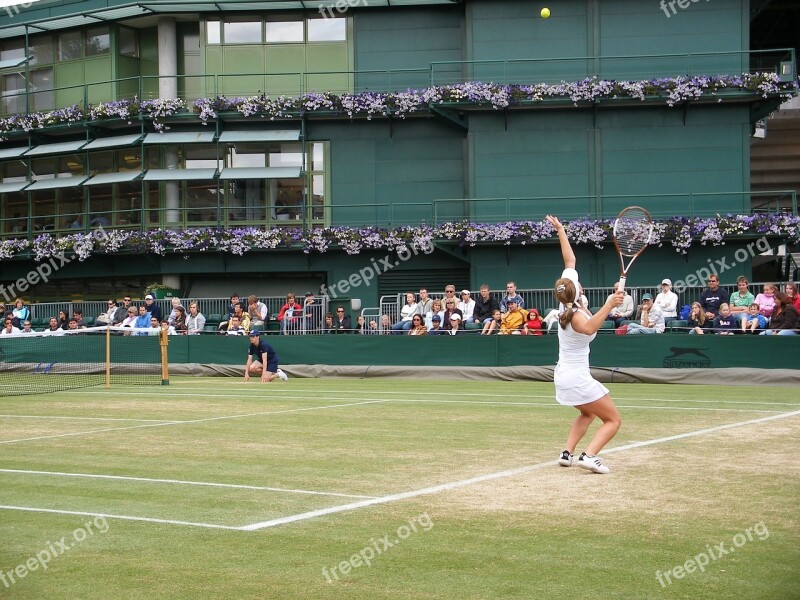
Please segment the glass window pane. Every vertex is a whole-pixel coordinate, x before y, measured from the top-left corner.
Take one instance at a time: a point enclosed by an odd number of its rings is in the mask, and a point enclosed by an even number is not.
[[[232,180],[228,182],[227,201],[227,221],[256,221],[263,222],[266,217],[265,198],[268,181],[262,179]]]
[[[2,179],[3,183],[8,183],[27,180],[28,170],[27,164],[22,160],[13,160],[15,161],[5,162],[2,167]]]
[[[60,227],[64,229],[69,228],[82,228],[84,224],[83,221],[83,189],[79,186],[69,187],[58,190],[59,198],[58,206],[60,217]]]
[[[186,216],[186,221],[196,223],[200,222],[205,223],[216,222],[217,218],[217,194],[216,183],[212,181],[192,181],[187,184],[185,200]]]
[[[4,41],[0,47],[0,60],[8,60],[15,59],[19,60],[25,58],[24,43],[24,39],[16,39],[14,40],[10,40]]]
[[[313,219],[324,219],[324,175],[314,175],[312,178],[312,205],[311,207]]]
[[[57,158],[57,165],[58,169],[57,172],[59,177],[66,177],[78,175],[82,175],[84,172],[84,161],[83,156],[73,154]]]
[[[81,58],[81,32],[77,31],[78,32],[68,32],[60,34],[58,40],[59,52],[58,56],[60,61],[73,60]]]
[[[141,158],[141,147],[134,147],[132,148],[128,148],[117,152],[117,170],[122,171],[141,170],[142,161]]]
[[[224,26],[224,38],[225,44],[262,43],[262,36],[261,21],[253,22],[225,21]]]
[[[122,226],[131,225],[138,225],[141,221],[141,184],[137,182],[125,182],[117,185],[117,212],[113,220],[114,224]]]
[[[272,180],[277,182],[277,189],[274,190],[275,196],[274,202],[275,206],[275,218],[278,220],[300,220],[302,215],[303,195],[303,184],[300,178],[286,179]]]
[[[31,163],[31,168],[34,179],[53,179],[55,176],[55,160],[52,158],[43,158],[41,159],[34,159]]]
[[[300,42],[304,42],[303,27],[303,21],[289,21],[285,22],[266,22],[266,39],[267,43]]]
[[[316,171],[320,171],[324,170],[324,143],[320,142],[312,143],[312,170]]]
[[[25,80],[23,76],[18,74],[3,75],[3,112],[7,114],[24,113],[26,108],[25,95],[26,90],[25,85]]]
[[[110,150],[105,152],[92,152],[89,156],[89,173],[93,175],[101,173],[108,173],[114,171],[113,164],[114,153]]]
[[[18,192],[14,193],[6,193],[3,197],[4,216],[6,220],[4,222],[3,231],[7,233],[21,233],[27,231],[27,221],[28,207],[27,194],[23,192]]]
[[[213,145],[199,145],[195,146],[186,146],[185,155],[185,168],[217,168],[218,166],[216,147]]]
[[[119,51],[120,55],[136,58],[139,56],[137,31],[126,27],[121,27],[119,31]]]
[[[293,166],[302,167],[302,161],[301,145],[297,143],[286,143],[282,144],[270,144],[269,153],[269,167],[288,167]]]
[[[237,144],[233,144],[229,146],[229,166],[239,168],[262,168],[266,166],[266,148],[265,144],[246,144],[241,143]]]
[[[41,64],[49,64],[54,62],[53,40],[51,36],[38,36],[31,38],[29,51],[30,61],[30,65]]]
[[[86,56],[95,56],[110,53],[110,35],[108,27],[101,27],[99,28],[86,29]]]
[[[36,110],[53,110],[55,99],[53,89],[54,85],[53,68],[45,68],[31,71],[31,109]]]
[[[308,42],[323,41],[346,41],[346,19],[342,18],[326,18],[320,19],[308,19]]]
[[[206,40],[207,44],[221,44],[220,21],[216,20],[210,20],[206,22]]]

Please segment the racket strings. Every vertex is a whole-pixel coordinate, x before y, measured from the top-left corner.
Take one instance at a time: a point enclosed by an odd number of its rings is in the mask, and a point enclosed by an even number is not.
[[[640,220],[623,218],[618,220],[615,235],[620,251],[625,255],[630,256],[634,256],[649,244],[652,230],[652,226],[647,220]]]

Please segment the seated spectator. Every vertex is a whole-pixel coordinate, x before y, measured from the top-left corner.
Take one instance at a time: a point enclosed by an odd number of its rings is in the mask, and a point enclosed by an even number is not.
[[[768,319],[771,319],[774,310],[777,304],[775,296],[778,287],[771,283],[766,283],[763,287],[763,291],[755,297],[755,303],[759,305],[759,312]]]
[[[78,319],[74,316],[68,320],[68,327],[67,331],[80,331],[78,330],[83,329],[86,327],[79,327],[79,323]]]
[[[797,310],[788,295],[780,291],[774,292],[775,300],[775,305],[768,329],[762,332],[761,335],[797,335],[800,328],[800,317]]]
[[[69,328],[69,317],[66,311],[60,310],[58,313],[58,322],[60,327],[65,330]]]
[[[785,285],[785,292],[790,299],[792,303],[800,314],[800,293],[798,293],[798,284],[790,282]]]
[[[4,322],[4,326],[2,330],[0,330],[0,335],[12,335],[19,334],[20,330],[13,325],[13,319],[7,318]]]
[[[688,320],[688,333],[693,334],[705,334],[707,329],[709,329],[708,321],[706,317],[706,312],[700,304],[700,302],[696,302],[692,303]]]
[[[145,297],[145,306],[148,313],[152,316],[156,317],[160,322],[163,317],[161,307],[155,303],[155,297],[151,294],[147,294]]]
[[[458,315],[460,321],[464,318],[461,312],[456,306],[456,301],[453,299],[444,299],[444,305],[445,309],[442,318],[443,327],[446,329],[449,329],[450,317],[454,314]],[[463,329],[463,323],[459,323],[461,324]]]
[[[131,307],[131,299],[129,295],[125,295],[123,299],[122,306],[118,307],[111,323],[113,325],[121,325],[124,320],[128,317],[129,310]],[[134,313],[136,312],[134,309]]]
[[[250,328],[250,323],[249,314],[245,313],[241,304],[237,304],[234,309],[234,313],[229,320],[227,329],[223,333],[227,334],[234,321],[234,316],[236,319],[236,324],[244,330],[244,335],[248,335]]]
[[[442,301],[442,305],[446,307],[446,302],[449,300],[453,300],[454,304],[458,302],[459,298],[457,298],[455,294],[456,290],[454,285],[448,284],[445,288],[445,292]],[[446,324],[446,321],[443,317],[443,324]]]
[[[502,315],[501,325],[499,333],[504,335],[511,334],[520,334],[527,319],[527,312],[519,307],[517,300],[513,298],[509,298],[507,304],[507,312]]]
[[[151,324],[151,316],[147,309],[147,305],[140,305],[138,308],[138,314],[136,319],[133,323],[132,328],[142,331],[133,335],[147,335],[146,330],[150,328]],[[156,317],[156,321],[158,321]]]
[[[233,316],[235,310],[235,306],[241,303],[239,295],[236,293],[232,293],[230,297],[230,303],[228,308],[227,313],[224,318],[219,324],[218,329],[221,331],[226,330],[228,326],[228,322],[231,316]]]
[[[438,314],[434,314],[431,319],[432,321],[431,327],[428,330],[428,335],[445,335],[447,332],[441,326],[442,317]]]
[[[171,300],[171,308],[170,313],[166,321],[171,325],[173,325],[177,312],[177,307],[182,306],[181,301],[178,297],[173,297]],[[185,308],[184,313],[185,315]]]
[[[87,324],[83,317],[82,310],[80,309],[73,309],[73,317],[76,321],[77,325],[77,328],[82,329],[87,328]]]
[[[427,335],[428,330],[424,323],[421,315],[417,314],[412,317],[412,325],[408,332],[408,335]]]
[[[146,332],[146,335],[151,336],[157,336],[161,333],[162,325],[156,317],[150,316],[149,326]],[[164,325],[168,327],[168,321],[164,321]]]
[[[369,323],[369,328],[371,333],[384,334],[388,333],[392,333],[392,324],[391,319],[388,314],[383,314],[380,319],[380,321],[371,320]]]
[[[286,302],[281,308],[277,317],[280,327],[280,331],[282,335],[287,335],[296,331],[298,322],[302,312],[302,307],[296,301],[294,293],[288,293]]]
[[[494,309],[499,309],[499,303],[497,299],[490,294],[490,288],[486,283],[480,286],[480,292],[475,301],[475,305],[473,315],[473,320],[475,323],[488,324],[493,318]]]
[[[185,312],[185,308],[180,305],[175,308],[176,314],[174,321],[169,326],[174,330],[175,334],[184,335],[188,334],[187,316]]]
[[[24,306],[23,300],[20,298],[15,299],[15,307],[12,311],[13,318],[15,327],[20,328],[25,320],[30,319],[31,315],[29,308]]]
[[[720,312],[714,320],[714,333],[721,335],[732,335],[736,333],[737,325],[737,321],[736,317],[732,315],[729,304],[725,303],[720,305]]]
[[[242,314],[235,314],[230,317],[228,327],[225,333],[227,335],[246,336],[247,332],[241,323]]]
[[[748,288],[748,279],[744,276],[737,277],[737,290],[730,295],[729,303],[730,311],[739,323],[743,316],[748,314],[749,310],[749,306],[755,302],[755,298]]]
[[[461,328],[461,318],[459,314],[453,313],[450,317],[450,325],[449,330],[446,331],[446,335],[459,335],[466,334],[466,330]]]
[[[356,331],[357,335],[364,335],[368,333],[365,319],[362,313],[357,316],[357,320]]]
[[[328,312],[325,316],[322,326],[322,334],[335,334],[336,332],[334,325],[334,318],[332,313]]]
[[[753,334],[760,330],[764,330],[767,326],[767,319],[763,315],[759,314],[759,305],[753,302],[748,308],[748,313],[743,315],[742,314],[741,323],[742,332]]]
[[[428,317],[432,310],[432,304],[433,300],[429,296],[428,290],[424,287],[419,289],[419,298],[417,303],[418,307],[418,313],[423,317],[423,321],[427,321]]]
[[[64,335],[65,331],[60,325],[59,320],[55,317],[51,317],[49,320],[49,324],[48,328],[44,330],[44,335]]]
[[[490,335],[493,333],[499,333],[502,323],[502,314],[498,307],[493,311],[492,318],[489,322],[485,323],[481,332],[481,335]]]
[[[521,296],[517,294],[517,287],[514,281],[509,281],[506,285],[506,294],[499,302],[499,306],[501,313],[507,313],[509,310],[509,303],[513,300],[516,304],[518,309],[524,309],[524,300]]]
[[[400,320],[391,326],[392,333],[396,335],[402,334],[410,329],[412,325],[412,317],[418,313],[418,307],[416,301],[416,295],[412,292],[406,292],[406,301],[400,310]]]
[[[652,296],[647,293],[642,296],[642,306],[641,323],[629,323],[627,330],[627,334],[656,334],[663,333],[665,329],[665,324],[663,314],[660,307],[653,304]]]
[[[527,319],[524,325],[521,333],[524,335],[528,335],[541,336],[544,325],[544,322],[537,309],[533,308],[528,313]]]
[[[135,322],[138,317],[138,312],[136,308],[130,307],[127,311],[127,317],[119,324],[123,327],[135,327]]]
[[[634,310],[634,304],[632,296],[631,296],[626,289],[623,302],[620,306],[613,308],[606,319],[614,322],[615,327],[620,327],[623,320],[629,320],[633,314]],[[608,296],[606,303],[619,290],[619,283],[618,281],[614,283],[612,294]]]
[[[199,307],[197,302],[192,301],[189,306],[189,315],[187,315],[186,320],[187,334],[192,335],[198,335],[203,332],[206,320],[203,314],[199,312]]]
[[[656,297],[653,303],[661,308],[663,317],[666,319],[677,318],[677,312],[678,296],[671,290],[672,284],[671,280],[668,278],[664,278],[661,283],[661,292]]]
[[[103,313],[96,318],[96,325],[109,325],[113,324],[118,310],[117,302],[113,299],[108,299],[108,307],[107,311]]]
[[[431,303],[431,311],[425,315],[425,322],[429,329],[431,328],[432,324],[432,317],[437,314],[440,318],[440,323],[444,315],[444,311],[443,304],[441,299],[434,299]]]
[[[265,324],[269,319],[269,314],[267,306],[254,295],[250,295],[248,298],[248,307],[247,312],[249,316],[251,327],[255,327],[261,329],[265,326]],[[313,296],[309,297],[307,295],[306,300],[310,299],[313,304]]]
[[[351,317],[345,314],[345,309],[339,306],[336,310],[336,315],[334,319],[333,326],[336,334],[347,334],[351,333],[352,329]]]
[[[706,314],[706,319],[712,322],[718,313],[721,303],[729,303],[729,295],[727,291],[719,287],[719,276],[711,274],[708,279],[706,288],[701,292],[699,301]]]
[[[30,334],[37,333],[32,329],[32,325],[30,320],[25,320],[23,324],[23,328],[20,333],[23,334]]]
[[[473,316],[476,303],[471,297],[471,292],[465,289],[461,291],[461,300],[455,306],[461,311],[463,323],[469,323],[473,322]]]

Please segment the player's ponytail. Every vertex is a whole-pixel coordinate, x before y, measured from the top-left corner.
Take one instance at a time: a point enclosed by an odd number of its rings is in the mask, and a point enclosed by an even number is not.
[[[554,292],[557,301],[561,304],[565,306],[565,310],[559,316],[559,323],[562,329],[566,329],[567,325],[572,322],[577,306],[576,299],[577,291],[572,280],[566,278],[562,278],[556,281]]]

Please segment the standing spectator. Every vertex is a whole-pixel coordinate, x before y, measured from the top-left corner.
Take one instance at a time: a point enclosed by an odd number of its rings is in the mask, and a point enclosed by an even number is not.
[[[622,325],[622,321],[630,319],[634,311],[634,304],[632,296],[625,290],[622,304],[611,309],[606,320],[610,320],[614,322],[615,327],[619,327]],[[615,296],[619,289],[619,283],[618,281],[614,283],[612,294],[608,296],[606,302],[608,302]]]
[[[723,303],[720,307],[720,312],[714,320],[714,332],[721,335],[732,335],[736,332],[737,320],[735,316],[731,313],[729,304]]]
[[[250,295],[248,298],[248,310],[247,310],[250,320],[251,327],[255,327],[260,329],[264,327],[269,318],[268,307],[254,295]],[[311,299],[313,302],[313,297]]]
[[[317,304],[316,303],[314,296],[312,292],[306,292],[303,304],[303,312],[305,321],[304,325],[305,331],[309,332],[317,330],[319,323],[316,312],[322,310],[322,306]]]
[[[350,315],[345,315],[345,309],[339,306],[336,310],[336,317],[334,320],[333,326],[336,334],[346,334],[350,333],[352,328],[351,319]]]
[[[463,323],[470,323],[474,321],[473,316],[476,303],[471,297],[471,292],[465,289],[461,291],[461,301],[457,303],[457,307],[462,313]]]
[[[642,307],[641,324],[633,323],[628,325],[627,334],[650,334],[663,333],[665,329],[665,324],[662,311],[659,306],[654,305],[652,296],[647,293],[642,296]]]
[[[744,276],[737,277],[737,290],[730,295],[729,302],[730,310],[737,322],[740,321],[743,316],[747,314],[749,310],[749,306],[755,302],[755,298],[748,288],[748,279]]]
[[[475,305],[473,313],[473,319],[475,323],[487,324],[491,321],[494,310],[499,309],[499,303],[497,299],[490,294],[490,287],[486,284],[480,285],[480,291],[478,296],[475,300]]]
[[[413,315],[418,313],[418,306],[416,302],[416,295],[412,292],[406,292],[406,302],[400,310],[400,320],[391,326],[392,332],[395,335],[403,334],[411,328]]]
[[[291,333],[296,329],[296,325],[302,312],[302,307],[296,301],[294,293],[288,293],[286,301],[280,310],[277,318],[280,325],[280,330],[282,335],[287,335]]]
[[[499,306],[501,313],[507,313],[509,310],[509,303],[513,300],[516,304],[518,309],[524,309],[524,300],[521,296],[517,294],[517,287],[515,281],[509,281],[506,285],[506,295],[499,301]]]
[[[721,303],[729,303],[729,295],[727,291],[719,287],[719,279],[717,275],[712,274],[708,279],[708,286],[701,292],[699,300],[702,307],[706,314],[706,319],[713,320],[718,313]]]
[[[204,329],[206,320],[203,314],[199,312],[199,307],[196,301],[192,301],[189,306],[189,314],[186,318],[187,333],[190,335],[199,335]]]
[[[777,301],[775,295],[777,291],[777,286],[771,283],[766,283],[763,287],[763,292],[758,294],[755,298],[755,303],[759,305],[759,312],[769,320],[773,316],[773,312],[777,305]]]
[[[146,311],[152,316],[156,317],[160,322],[162,319],[162,312],[160,307],[155,303],[155,299],[153,295],[147,294],[145,297],[145,303]]]
[[[653,305],[660,306],[664,319],[677,318],[677,312],[678,296],[671,290],[672,284],[671,280],[668,278],[662,279],[661,286],[662,290],[656,297]]]

